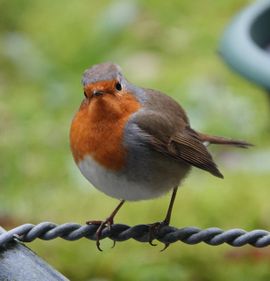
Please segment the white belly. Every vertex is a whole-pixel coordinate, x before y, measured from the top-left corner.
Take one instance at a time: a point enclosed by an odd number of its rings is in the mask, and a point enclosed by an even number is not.
[[[165,189],[156,188],[149,183],[145,182],[144,184],[133,181],[129,181],[124,174],[108,170],[104,168],[95,161],[93,160],[91,156],[87,156],[77,164],[82,174],[98,189],[108,195],[115,198],[120,199],[131,201],[141,200],[148,199],[160,196],[172,188],[174,186],[169,186]]]

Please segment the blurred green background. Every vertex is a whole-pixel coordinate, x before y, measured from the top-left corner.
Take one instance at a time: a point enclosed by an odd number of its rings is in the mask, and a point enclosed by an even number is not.
[[[83,97],[80,81],[83,71],[94,63],[112,61],[120,64],[127,78],[137,85],[159,89],[175,98],[188,112],[193,128],[206,132],[244,139],[257,145],[248,150],[209,147],[225,177],[223,181],[195,168],[183,185],[176,201],[172,222],[176,227],[195,226],[203,228],[215,226],[226,229],[238,227],[250,230],[256,228],[270,229],[269,184],[270,180],[269,107],[267,96],[264,92],[228,70],[217,55],[218,42],[225,27],[233,15],[248,4],[247,0],[161,1],[104,1],[0,0],[0,224],[7,229],[26,222],[52,221],[57,223],[74,222],[83,223],[88,219],[104,219],[118,202],[98,192],[82,177],[71,156],[68,139],[70,122]],[[110,249],[111,241],[102,241],[103,253],[98,252],[94,242],[84,240],[69,242],[58,239],[50,242],[36,241],[28,245],[70,279],[76,281],[103,280],[185,280],[189,281],[226,280],[270,280],[270,250],[266,249],[257,250],[248,246],[236,249],[227,245],[212,247],[203,244],[190,246],[179,243],[174,244],[160,254],[161,244],[156,247],[132,241],[117,244],[114,249]],[[169,195],[156,200],[125,204],[115,221],[131,225],[155,222],[163,219],[169,200]]]

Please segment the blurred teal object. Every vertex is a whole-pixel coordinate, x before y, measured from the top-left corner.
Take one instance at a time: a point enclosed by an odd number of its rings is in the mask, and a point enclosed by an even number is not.
[[[252,4],[240,12],[226,29],[220,42],[219,51],[226,63],[233,69],[249,80],[266,89],[270,92],[270,0],[262,0],[264,1],[259,1]]]

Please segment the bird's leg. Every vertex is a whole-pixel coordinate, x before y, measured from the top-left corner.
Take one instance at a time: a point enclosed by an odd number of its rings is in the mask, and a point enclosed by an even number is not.
[[[110,215],[111,216],[107,217],[104,221],[96,221],[90,220],[92,221],[87,221],[86,224],[90,224],[99,225],[99,226],[96,232],[96,245],[99,251],[103,251],[102,250],[100,247],[100,239],[102,231],[107,225],[109,228],[110,229],[114,222],[114,218],[115,216],[118,212],[122,206],[124,204],[125,200],[121,200],[120,202],[114,210]],[[115,243],[115,241],[113,246],[114,248]]]
[[[162,223],[162,224],[167,225],[171,224],[170,223],[172,211],[176,196],[178,188],[179,187],[175,187],[173,190],[169,205],[166,215],[166,216],[163,222]]]
[[[150,226],[149,236],[150,236],[149,242],[151,246],[156,246],[156,244],[153,244],[152,240],[153,241],[155,237],[155,233],[162,227],[164,226],[168,226],[170,223],[172,211],[176,196],[178,188],[179,187],[175,187],[173,190],[170,201],[169,205],[165,218],[162,222],[158,222],[151,225]],[[169,245],[169,243],[165,243],[165,244],[164,248],[160,251],[164,251]]]

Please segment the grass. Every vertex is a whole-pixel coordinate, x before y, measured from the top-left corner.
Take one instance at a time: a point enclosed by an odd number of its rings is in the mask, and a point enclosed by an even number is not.
[[[246,139],[256,144],[254,148],[246,150],[210,148],[226,178],[222,181],[195,169],[181,188],[177,198],[172,224],[179,227],[192,225],[204,228],[214,226],[226,229],[240,227],[249,230],[256,228],[269,229],[269,204],[268,200],[269,166],[269,109],[267,97],[264,92],[232,73],[225,67],[216,54],[219,39],[226,25],[234,14],[249,2],[242,0],[204,1],[200,2],[184,1],[97,1],[93,2],[83,1],[22,1],[0,1],[0,10],[5,12],[0,18],[0,113],[0,187],[0,210],[2,225],[8,228],[26,222],[52,221],[58,223],[72,221],[83,223],[88,219],[103,219],[118,202],[96,191],[84,180],[73,162],[69,149],[68,137],[70,121],[82,98],[80,81],[83,70],[94,63],[110,60],[120,64],[129,80],[139,85],[159,89],[174,97],[187,110],[194,128],[207,132]],[[189,246],[178,243],[173,245],[163,253],[158,253],[162,245],[155,247],[131,241],[120,243],[111,251],[111,241],[102,241],[103,253],[97,251],[93,242],[82,240],[70,243],[58,239],[50,242],[36,241],[28,245],[69,278],[76,281],[101,280],[194,280],[203,281],[218,280],[269,280],[269,249],[256,250],[250,247],[235,249],[228,246],[211,247],[206,245]],[[163,218],[169,199],[169,195],[156,200],[126,204],[116,220],[131,225],[156,221]]]

